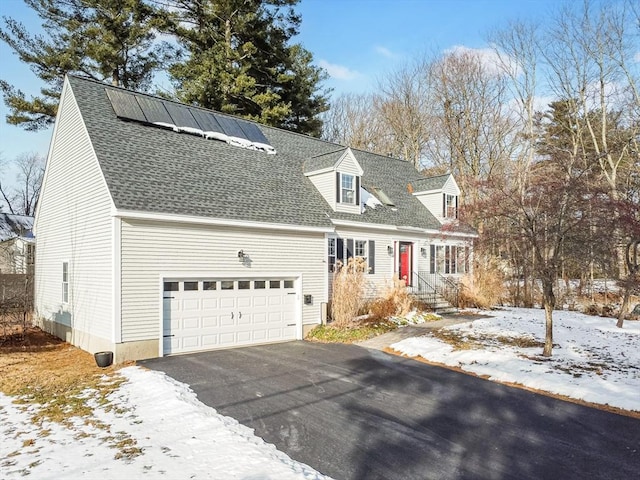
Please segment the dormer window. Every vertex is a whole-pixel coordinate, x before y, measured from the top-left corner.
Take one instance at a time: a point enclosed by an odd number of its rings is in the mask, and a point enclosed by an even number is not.
[[[458,218],[458,197],[455,195],[443,194],[443,217],[445,218],[454,219]]]
[[[341,176],[341,203],[355,204],[355,178],[353,175],[343,174]]]
[[[337,172],[337,203],[351,205],[359,205],[359,198],[360,178],[355,175]]]

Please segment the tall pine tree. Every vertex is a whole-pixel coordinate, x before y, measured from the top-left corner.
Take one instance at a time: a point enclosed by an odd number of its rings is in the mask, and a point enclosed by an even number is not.
[[[28,130],[37,130],[48,127],[54,120],[65,74],[70,73],[83,75],[94,79],[137,90],[145,90],[150,86],[153,74],[158,69],[171,57],[171,49],[166,43],[156,41],[157,29],[165,24],[164,13],[142,0],[24,0],[42,19],[45,36],[29,34],[25,26],[11,18],[3,17],[4,26],[0,26],[0,36],[46,85],[41,89],[40,96],[27,99],[24,93],[4,80],[0,80],[0,89],[10,113],[7,117],[7,123],[24,126]]]
[[[292,8],[299,0],[204,0],[200,1],[174,0],[170,5],[177,16],[172,29],[187,55],[184,61],[174,64],[170,69],[179,99],[185,102],[246,117],[262,123],[316,136],[320,136],[322,123],[318,115],[328,108],[327,99],[328,91],[321,91],[320,83],[327,77],[322,69],[312,64],[312,55],[299,44],[290,44],[291,40],[298,32],[301,19]]]

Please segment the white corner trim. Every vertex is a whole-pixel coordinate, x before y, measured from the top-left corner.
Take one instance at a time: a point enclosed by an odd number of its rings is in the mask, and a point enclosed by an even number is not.
[[[306,232],[325,233],[335,231],[330,227],[313,227],[307,226],[257,222],[195,216],[137,211],[116,209],[114,208],[111,213],[112,216],[117,218],[184,223],[224,226],[261,229],[280,230],[289,230]]]
[[[122,343],[122,327],[121,304],[121,218],[114,217],[112,221],[112,300],[113,330],[112,335],[113,343]]]

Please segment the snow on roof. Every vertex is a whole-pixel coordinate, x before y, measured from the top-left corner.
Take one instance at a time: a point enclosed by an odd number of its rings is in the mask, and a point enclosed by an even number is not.
[[[0,213],[0,241],[5,241],[16,237],[33,238],[32,228],[33,228],[34,217],[30,216],[9,214],[7,213]]]

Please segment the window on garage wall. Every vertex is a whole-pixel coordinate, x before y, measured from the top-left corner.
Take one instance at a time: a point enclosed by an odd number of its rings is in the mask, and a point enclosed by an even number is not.
[[[69,262],[63,262],[62,265],[62,304],[69,304]]]

